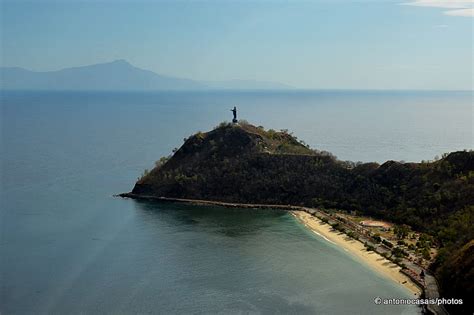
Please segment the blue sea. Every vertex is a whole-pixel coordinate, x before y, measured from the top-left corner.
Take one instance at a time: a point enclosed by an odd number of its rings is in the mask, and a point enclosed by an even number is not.
[[[129,191],[145,168],[151,169],[155,161],[183,143],[183,139],[196,132],[210,130],[221,122],[232,118],[231,108],[237,105],[239,118],[272,129],[287,129],[314,148],[331,152],[342,160],[383,162],[387,160],[422,161],[456,150],[473,149],[473,92],[308,91],[176,92],[3,92],[1,93],[0,196],[0,314],[120,314],[143,313],[182,314],[196,313],[249,314],[418,314],[420,309],[410,306],[377,306],[373,301],[375,297],[411,297],[410,291],[372,271],[362,262],[308,230],[287,213],[280,211],[250,210],[144,202],[115,198],[113,194]]]

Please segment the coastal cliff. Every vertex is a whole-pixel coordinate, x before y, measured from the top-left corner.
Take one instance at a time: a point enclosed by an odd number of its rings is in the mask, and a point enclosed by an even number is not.
[[[407,163],[389,161],[380,165],[376,163],[357,163],[337,160],[331,153],[314,150],[285,130],[280,131],[268,130],[242,122],[238,124],[223,123],[211,131],[204,133],[200,132],[186,139],[184,143],[172,156],[160,159],[152,170],[144,173],[128,196],[145,196],[207,200],[236,203],[288,205],[338,209],[357,212],[411,226],[415,230],[432,235],[440,248],[438,257],[432,268],[439,278],[443,297],[462,298],[467,303],[470,296],[474,295],[472,284],[474,280],[472,259],[459,259],[472,252],[474,217],[474,152],[461,151],[443,155],[442,159],[433,162]],[[466,304],[465,311],[472,309],[472,304]],[[455,281],[459,286],[450,285]]]

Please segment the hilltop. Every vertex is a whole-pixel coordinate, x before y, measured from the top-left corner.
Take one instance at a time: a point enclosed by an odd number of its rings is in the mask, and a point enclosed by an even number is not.
[[[210,132],[199,132],[185,140],[184,144],[171,156],[160,159],[152,170],[144,173],[128,196],[146,196],[208,200],[227,202],[305,206],[326,209],[355,210],[360,213],[410,226],[415,230],[432,235],[440,248],[438,257],[432,268],[441,282],[443,297],[463,297],[466,302],[474,294],[472,286],[465,284],[474,283],[473,260],[458,259],[472,253],[474,230],[474,152],[461,151],[443,155],[442,159],[433,162],[407,163],[388,161],[380,165],[376,163],[355,163],[337,160],[331,153],[314,150],[285,130],[279,131],[265,129],[242,122],[238,124],[223,123]],[[452,287],[451,283],[459,284],[462,288]]]
[[[276,175],[274,172],[283,172],[280,168],[279,159],[283,159],[293,164],[299,160],[333,160],[329,153],[324,153],[313,150],[286,131],[266,130],[262,127],[258,127],[245,123],[234,124],[223,123],[213,130],[205,133],[200,132],[188,138],[179,150],[171,157],[161,159],[153,170],[142,177],[136,184],[132,192],[138,194],[151,194],[157,196],[204,199],[237,202],[262,202],[272,201],[279,203],[282,199],[274,194],[275,188],[270,183],[264,184],[259,181],[270,179]],[[262,190],[258,195],[251,192],[255,190]],[[267,170],[274,174],[266,174]]]

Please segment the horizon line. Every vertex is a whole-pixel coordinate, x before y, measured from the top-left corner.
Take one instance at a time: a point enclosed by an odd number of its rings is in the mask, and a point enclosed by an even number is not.
[[[191,89],[123,89],[119,90],[111,89],[110,90],[106,89],[4,89],[0,88],[0,92],[177,92],[175,93],[184,92],[347,92],[423,92],[469,92],[474,93],[474,89],[416,89],[404,88],[400,89],[382,88],[304,88],[291,87],[287,88],[250,89],[228,88],[213,88]]]

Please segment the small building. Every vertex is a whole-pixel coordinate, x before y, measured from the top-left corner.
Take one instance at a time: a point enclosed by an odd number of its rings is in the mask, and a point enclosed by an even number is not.
[[[382,230],[389,230],[391,227],[391,225],[385,222],[380,221],[366,220],[365,221],[361,221],[360,224],[361,225],[365,227],[371,227],[378,228]]]

